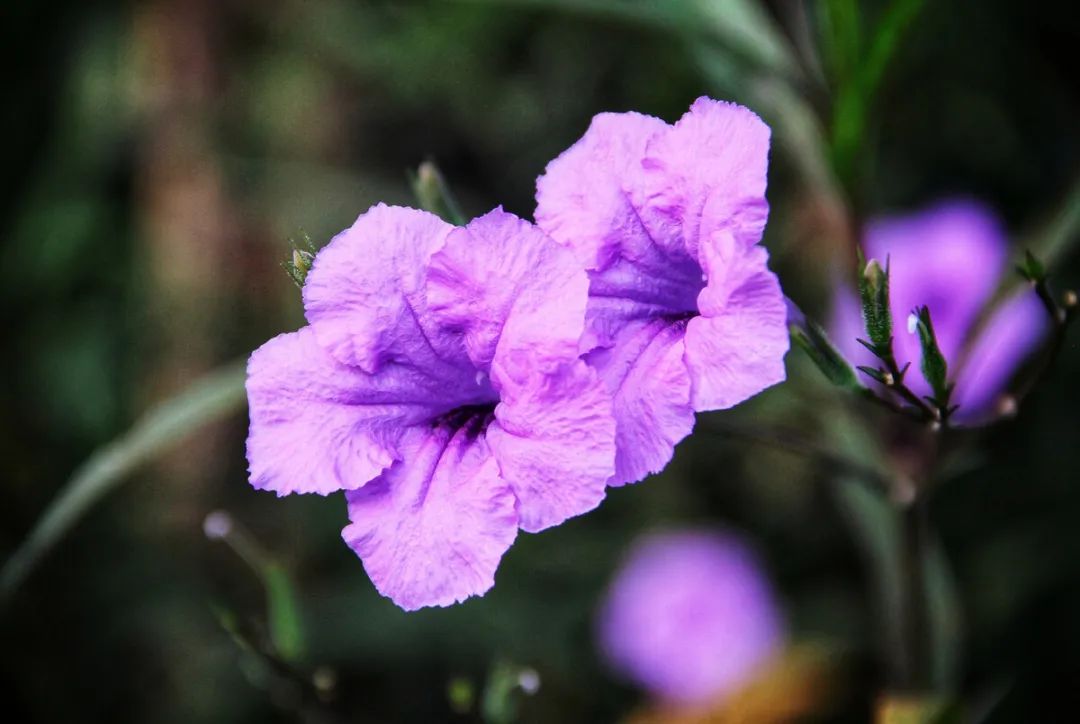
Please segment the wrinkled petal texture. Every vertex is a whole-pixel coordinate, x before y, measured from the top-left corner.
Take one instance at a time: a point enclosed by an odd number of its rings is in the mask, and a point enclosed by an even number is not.
[[[1021,365],[1050,331],[1050,324],[1044,307],[1032,289],[1025,288],[1000,305],[972,345],[958,379],[952,402],[961,405],[956,414],[956,419],[960,424],[977,422],[989,416],[997,400]]]
[[[690,704],[708,701],[730,694],[749,681],[783,646],[786,632],[770,586],[753,555],[736,537],[692,530],[654,534],[637,544],[617,575],[599,612],[598,629],[600,647],[613,669],[663,700]]]
[[[949,378],[958,382],[952,401],[961,405],[954,419],[960,424],[969,423],[984,415],[1018,366],[1047,331],[1036,310],[1037,300],[1031,294],[1013,299],[999,309],[977,341],[970,339],[974,323],[991,298],[1005,268],[1009,245],[999,221],[989,209],[971,200],[950,200],[907,216],[886,218],[871,222],[866,229],[865,250],[867,257],[889,262],[891,307],[894,320],[894,347],[898,363],[912,362],[905,382],[919,395],[930,395],[930,387],[920,373],[921,353],[917,336],[907,332],[907,320],[915,306],[928,305],[940,347],[950,365]],[[857,294],[841,287],[834,298],[830,330],[835,345],[855,364],[876,366],[876,359],[855,340],[866,337]]]
[[[613,393],[613,411],[617,421],[615,473],[608,485],[616,486],[636,481],[663,469],[672,458],[674,446],[691,432],[694,424],[694,414],[690,404],[690,378],[684,359],[683,330],[662,319],[632,321],[623,325],[613,345],[596,349],[585,358]]]
[[[631,482],[662,468],[671,458],[675,444],[692,429],[693,411],[729,407],[784,378],[783,358],[788,342],[782,297],[775,277],[768,272],[764,250],[746,251],[759,241],[768,211],[764,196],[769,130],[753,113],[739,107],[700,98],[675,127],[639,114],[602,114],[596,117],[584,137],[551,163],[537,185],[537,223],[559,242],[575,249],[591,269],[585,334],[581,347],[612,393],[618,428],[618,453],[612,486]],[[737,246],[721,254],[714,249],[718,243]]]
[[[502,365],[497,362],[493,370],[493,380],[502,400],[495,410],[495,420],[487,429],[487,439],[498,461],[503,476],[516,494],[521,528],[528,532],[537,532],[595,508],[604,497],[606,482],[614,471],[615,448],[615,422],[612,414],[611,397],[594,370],[582,361],[576,359],[551,372],[534,368],[527,378],[521,377],[525,366],[515,359],[513,374],[506,374]]]
[[[718,232],[702,246],[702,256],[709,281],[698,297],[699,316],[689,320],[686,332],[686,357],[692,384],[691,402],[695,410],[727,409],[785,379],[784,357],[789,347],[786,306],[777,277],[768,270],[766,249],[758,246],[745,247],[728,232]]]
[[[769,127],[751,111],[741,106],[701,97],[669,132],[657,135],[651,140],[632,184],[632,200],[653,241],[666,249],[684,249],[695,259],[702,241],[718,231],[727,231],[746,246],[761,241],[768,213],[768,205],[765,197],[770,133]]]
[[[279,493],[326,493],[357,488],[368,482],[399,457],[397,442],[403,428],[440,413],[444,405],[474,398],[472,389],[450,390],[443,382],[426,377],[409,368],[391,366],[378,375],[369,375],[358,369],[341,364],[317,344],[308,326],[296,332],[277,336],[254,352],[249,361],[246,385],[249,403],[250,427],[247,449],[252,486]]]
[[[457,340],[438,329],[427,312],[422,285],[424,272],[432,255],[442,247],[453,227],[432,214],[422,211],[379,204],[359,217],[353,226],[334,237],[317,255],[303,287],[305,313],[319,343],[341,362],[375,373],[386,362],[401,361],[430,368],[447,365],[462,367],[468,364]]]
[[[589,269],[604,269],[624,253],[624,247],[647,249],[652,245],[622,185],[624,179],[639,168],[647,143],[653,136],[670,128],[663,120],[636,113],[604,113],[596,115],[585,135],[548,165],[546,173],[537,180],[536,223],[555,239],[573,248]]]
[[[529,352],[531,361],[540,365],[546,358],[558,361],[576,358],[583,327],[589,280],[572,252],[554,242],[538,228],[498,208],[451,233],[443,249],[433,256],[426,277],[427,302],[430,310],[443,327],[462,334],[470,358],[477,368],[488,373],[498,347],[503,354]]]
[[[608,388],[579,356],[590,281],[576,254],[532,225],[498,209],[461,228],[450,227],[432,215],[409,209],[375,206],[318,254],[303,293],[309,326],[269,342],[251,357],[248,386],[253,418],[249,446],[253,485],[283,493],[346,490],[351,524],[342,533],[361,558],[377,589],[405,609],[451,604],[489,590],[499,561],[519,529],[538,531],[596,507],[615,468],[615,427]]]
[[[369,485],[347,494],[350,524],[342,531],[343,539],[357,552],[377,590],[407,611],[426,606],[446,606],[483,593],[493,587],[495,570],[516,536],[517,524],[514,494],[499,475],[498,467],[482,437],[472,436],[468,430],[437,428],[411,430],[402,442],[407,463],[398,463]]]

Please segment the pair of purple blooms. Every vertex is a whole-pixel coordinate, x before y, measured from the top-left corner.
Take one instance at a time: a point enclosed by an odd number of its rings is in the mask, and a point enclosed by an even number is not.
[[[695,411],[728,408],[783,380],[788,338],[784,297],[760,245],[768,209],[765,194],[770,129],[744,107],[702,98],[674,125],[636,113],[597,115],[584,137],[550,164],[538,182],[536,226],[498,209],[457,228],[424,211],[378,205],[318,252],[302,289],[307,326],[269,341],[250,356],[247,383],[251,422],[247,451],[252,486],[281,494],[345,492],[350,521],[342,536],[360,557],[376,588],[404,609],[449,605],[490,590],[498,563],[520,530],[538,532],[597,507],[609,486],[629,484],[663,468],[693,425]]]
[[[424,211],[379,205],[365,213],[317,254],[302,291],[308,326],[268,341],[250,357],[247,384],[251,423],[247,447],[251,484],[280,494],[346,492],[350,522],[342,536],[361,558],[376,588],[404,609],[449,605],[490,590],[498,563],[520,530],[538,532],[595,508],[609,487],[634,482],[662,469],[694,424],[694,412],[728,408],[783,380],[788,339],[785,300],[760,242],[769,210],[765,196],[770,129],[744,107],[700,98],[674,126],[639,113],[598,114],[583,138],[551,163],[538,181],[536,226],[498,209],[457,228]],[[892,259],[893,314],[900,319],[917,303],[930,306],[941,347],[951,363],[968,349],[956,397],[961,422],[981,414],[1046,328],[1033,294],[1008,301],[972,345],[971,331],[1005,266],[1007,244],[991,214],[972,204],[951,204],[912,219],[879,222],[868,229],[867,252]],[[832,327],[841,350],[860,361],[858,305],[842,294]],[[917,358],[917,342],[896,335],[900,362]],[[914,372],[908,380],[917,391],[926,384]]]

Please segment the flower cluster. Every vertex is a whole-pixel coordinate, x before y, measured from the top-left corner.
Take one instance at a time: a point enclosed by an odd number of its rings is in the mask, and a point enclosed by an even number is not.
[[[247,384],[251,424],[247,447],[251,485],[280,494],[345,492],[350,522],[343,532],[378,590],[406,609],[457,602],[490,589],[498,563],[520,530],[537,532],[597,507],[607,486],[631,482],[662,468],[693,425],[693,411],[729,407],[783,379],[787,337],[783,297],[759,242],[768,209],[764,198],[769,132],[759,118],[741,107],[701,98],[675,126],[638,114],[598,115],[584,138],[552,163],[539,183],[537,226],[498,209],[457,228],[424,211],[379,205],[368,211],[316,255],[302,287],[307,326],[269,341],[250,356]]]

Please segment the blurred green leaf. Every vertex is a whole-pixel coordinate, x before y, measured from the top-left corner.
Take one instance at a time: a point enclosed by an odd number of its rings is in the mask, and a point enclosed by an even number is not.
[[[820,4],[820,17],[828,65],[833,76],[841,82],[846,82],[857,69],[861,52],[860,46],[861,36],[859,9],[857,0],[828,0]]]
[[[270,635],[276,649],[283,659],[290,661],[297,659],[303,652],[303,637],[300,617],[294,587],[288,574],[280,564],[271,563],[263,567],[262,578],[266,590],[268,623]]]
[[[925,566],[931,645],[932,665],[931,680],[937,691],[949,691],[957,687],[962,643],[961,618],[961,608],[957,584],[943,547],[939,541],[933,540],[926,551]]]
[[[651,0],[464,0],[507,6],[526,6],[591,15],[596,17],[631,22],[656,29],[677,31],[693,37],[708,37],[725,45],[740,61],[782,76],[798,75],[798,66],[790,44],[764,8],[751,0],[693,0],[662,2]]]
[[[858,19],[848,19],[855,10],[842,8],[847,2],[829,2],[829,11],[836,10],[844,18],[839,21],[843,27],[828,32],[827,44],[839,43],[843,47],[831,49],[831,57],[841,57],[843,63],[839,69],[834,68],[834,96],[831,135],[834,169],[850,191],[854,191],[856,159],[860,156],[864,143],[868,116],[883,75],[894,55],[904,32],[917,15],[923,4],[923,0],[892,0],[871,33],[865,56],[857,58],[853,71],[848,71],[849,54],[853,43],[856,49],[860,44],[850,38],[854,31],[847,26]]]
[[[187,436],[207,424],[241,409],[245,401],[245,360],[224,366],[199,379],[184,391],[147,412],[127,433],[95,452],[71,477],[18,548],[0,570],[0,608],[4,605],[44,555],[101,499],[125,480],[136,468],[171,449]]]

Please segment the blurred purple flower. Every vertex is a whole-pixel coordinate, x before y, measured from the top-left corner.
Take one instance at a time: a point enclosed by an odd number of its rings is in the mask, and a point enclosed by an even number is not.
[[[894,348],[899,365],[912,362],[906,381],[915,393],[926,396],[931,392],[919,369],[920,351],[917,335],[907,331],[907,319],[916,305],[929,307],[939,345],[949,364],[949,378],[957,383],[951,402],[960,405],[953,419],[960,424],[972,424],[987,416],[1017,368],[1050,329],[1046,314],[1036,295],[1026,288],[1001,303],[981,329],[975,329],[976,322],[1007,270],[1009,247],[1003,228],[992,211],[972,201],[953,200],[914,214],[871,221],[865,230],[864,251],[867,259],[890,260],[890,301],[894,322]],[[855,340],[865,337],[857,295],[844,287],[835,297],[830,333],[836,346],[855,364],[875,366],[875,358]]]
[[[785,645],[784,625],[770,586],[751,551],[734,536],[698,531],[679,531],[651,535],[636,545],[615,580],[599,613],[598,632],[603,654],[613,668],[659,698],[676,703],[694,704],[726,696],[744,686]]]
[[[692,430],[695,411],[728,408],[785,379],[783,358],[789,346],[784,301],[777,278],[767,269],[767,252],[759,246],[768,211],[765,193],[770,129],[745,107],[700,98],[675,126],[638,113],[599,114],[578,142],[549,164],[537,185],[537,224],[556,240],[574,249],[589,270],[590,294],[583,350],[613,393],[617,430],[616,472],[609,484],[631,483],[663,468],[671,458],[674,446]]]
[[[460,228],[422,211],[379,205],[368,211],[318,253],[302,291],[308,326],[270,340],[250,356],[247,385],[251,423],[247,447],[251,485],[280,494],[346,491],[351,524],[342,531],[346,542],[357,552],[377,589],[404,609],[450,604],[489,590],[499,561],[520,529],[537,532],[597,506],[614,467],[614,430],[609,393],[577,353],[586,307],[587,279],[575,257],[532,225],[498,209]]]

